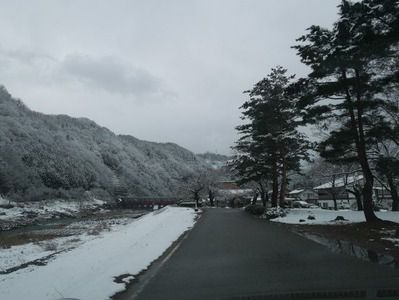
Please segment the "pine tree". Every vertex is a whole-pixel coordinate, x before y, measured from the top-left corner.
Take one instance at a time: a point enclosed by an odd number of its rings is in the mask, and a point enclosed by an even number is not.
[[[242,117],[247,123],[237,127],[241,137],[234,148],[238,153],[236,161],[236,166],[243,178],[254,180],[260,180],[264,178],[271,178],[272,186],[272,193],[271,198],[272,206],[284,205],[288,173],[299,169],[299,161],[308,157],[309,144],[304,135],[298,132],[297,128],[299,124],[298,115],[296,109],[296,103],[289,97],[288,88],[294,76],[286,76],[287,70],[281,67],[275,67],[268,76],[256,84],[252,90],[246,92],[251,98],[242,105]]]
[[[376,71],[379,67],[378,62],[396,54],[392,46],[393,41],[397,38],[397,13],[389,12],[389,8],[398,7],[397,1],[369,0],[355,3],[343,0],[339,8],[339,18],[332,30],[325,29],[318,26],[313,26],[308,29],[308,33],[297,40],[302,43],[295,47],[303,63],[313,68],[307,79],[299,80],[295,87],[301,98],[299,103],[305,114],[305,120],[311,123],[327,121],[324,125],[329,125],[333,127],[328,138],[322,143],[322,155],[333,161],[333,158],[355,160],[360,164],[365,181],[362,191],[364,204],[364,211],[367,222],[378,220],[373,211],[373,186],[374,180],[370,162],[369,151],[377,135],[389,130],[389,126],[384,121],[380,109],[385,102],[378,96],[383,92],[386,85],[392,83],[395,77],[390,73],[383,76],[377,76]],[[389,13],[393,20],[385,16]],[[380,9],[384,11],[381,15]]]
[[[230,163],[230,167],[233,172],[238,178],[238,185],[244,185],[252,182],[257,192],[253,202],[256,202],[256,199],[259,193],[264,207],[268,199],[268,190],[270,174],[269,157],[267,157],[267,153],[263,153],[254,149],[255,144],[251,144],[246,141],[240,139],[237,143],[235,149],[239,151],[234,160]]]

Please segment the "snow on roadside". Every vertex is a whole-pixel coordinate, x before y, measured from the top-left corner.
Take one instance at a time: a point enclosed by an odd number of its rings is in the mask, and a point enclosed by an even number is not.
[[[23,265],[33,263],[37,260],[47,261],[46,257],[52,256],[58,253],[72,249],[91,239],[98,238],[94,235],[81,234],[79,235],[55,238],[39,242],[32,243],[32,242],[20,245],[11,246],[10,248],[0,248],[0,272],[9,272],[9,270],[19,268]]]
[[[43,229],[36,231],[32,230],[25,233],[34,240],[35,235],[44,236],[48,235],[48,239],[45,238],[42,240],[9,246],[1,241],[1,231],[0,234],[0,274],[5,274],[27,266],[39,263],[44,263],[57,254],[74,248],[92,239],[99,237],[102,231],[116,231],[129,223],[135,221],[135,218],[129,217],[122,217],[117,219],[83,220],[77,221],[65,226],[61,229]],[[13,236],[18,238],[18,235]]]
[[[285,217],[278,217],[269,221],[291,224],[330,224],[343,224],[364,222],[365,219],[363,211],[341,210],[336,211],[332,210],[316,209],[290,209]],[[385,220],[399,223],[399,212],[385,211],[376,212],[377,217],[382,218],[380,219]],[[344,217],[345,221],[334,221],[337,216],[341,216]],[[315,218],[314,220],[308,219],[309,216],[313,216]],[[300,220],[304,220],[301,223]]]
[[[16,267],[34,260],[40,259],[47,256],[52,254],[52,251],[46,250],[41,245],[30,243],[29,244],[14,246],[8,249],[1,249],[0,254],[0,271],[5,271],[8,269]]]
[[[98,238],[90,240],[75,249],[60,254],[44,266],[33,266],[5,275],[0,275],[0,299],[10,300],[27,299],[41,299],[75,298],[89,300],[96,300],[107,299],[115,293],[124,289],[125,285],[114,281],[115,277],[126,274],[136,275],[148,267],[150,263],[160,256],[182,233],[193,226],[195,222],[195,211],[189,208],[168,207],[160,211],[148,214],[116,231],[102,233]]]

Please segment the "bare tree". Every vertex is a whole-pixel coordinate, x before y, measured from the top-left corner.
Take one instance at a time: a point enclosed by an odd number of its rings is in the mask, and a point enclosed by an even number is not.
[[[264,178],[259,178],[261,179],[250,181],[242,185],[244,188],[248,188],[253,190],[253,194],[251,204],[255,205],[258,197],[259,196],[260,196],[262,203],[263,206],[266,207],[266,205],[269,200],[268,190],[270,186],[270,181]]]
[[[340,194],[345,191],[349,193],[354,195],[356,200],[358,210],[363,210],[362,199],[362,185],[357,181],[356,175],[360,170],[359,166],[355,163],[339,164],[332,164],[322,159],[318,159],[311,168],[308,175],[312,176],[314,181],[314,179],[319,179],[319,181],[324,181],[328,180],[332,185],[328,188],[328,192],[330,195],[334,203],[334,209],[337,210],[338,209],[337,200]]]
[[[199,172],[201,173],[190,174],[185,176],[181,178],[181,182],[182,184],[180,188],[180,196],[183,197],[187,197],[195,201],[196,207],[200,206],[199,205],[199,202],[201,198],[204,194],[206,187],[206,176],[204,172]]]
[[[392,200],[392,211],[399,211],[399,194],[398,190],[399,170],[398,171],[399,163],[399,148],[398,144],[394,141],[390,140],[382,140],[377,144],[375,148],[378,155],[377,159],[375,161],[375,177],[378,182],[390,193]]]

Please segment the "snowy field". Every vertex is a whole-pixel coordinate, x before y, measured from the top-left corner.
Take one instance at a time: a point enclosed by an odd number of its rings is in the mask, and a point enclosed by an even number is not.
[[[102,232],[96,236],[80,237],[79,244],[75,244],[73,249],[66,249],[60,253],[56,254],[43,266],[32,265],[8,274],[0,275],[0,300],[38,299],[43,300],[47,299],[74,298],[89,300],[109,299],[112,295],[125,288],[125,282],[133,279],[135,275],[148,267],[150,263],[160,256],[182,234],[194,225],[196,214],[191,208],[167,207],[159,211],[148,214],[124,226],[113,226],[109,232]],[[33,259],[51,253],[51,251],[45,251],[37,245],[33,244],[13,247],[0,258],[3,262],[2,268],[4,269],[13,265],[20,251],[19,247],[25,247],[23,251],[27,251],[29,257]],[[56,242],[71,245],[64,237]],[[116,282],[116,277],[123,275],[124,280]]]
[[[291,224],[340,224],[355,223],[364,222],[365,219],[363,211],[341,210],[336,211],[332,210],[316,209],[290,209],[285,217],[281,217],[273,219],[270,221]],[[399,223],[399,212],[385,211],[376,212],[376,214],[380,219]],[[342,216],[346,220],[342,221],[335,221],[336,216]],[[310,219],[314,216],[314,220]],[[309,220],[309,216],[312,216]]]

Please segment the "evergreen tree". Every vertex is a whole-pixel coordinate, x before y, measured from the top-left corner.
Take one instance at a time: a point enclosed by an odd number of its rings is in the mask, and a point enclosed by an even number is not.
[[[374,179],[370,164],[369,150],[375,141],[375,137],[390,130],[390,126],[385,122],[381,109],[385,101],[379,97],[384,90],[385,86],[392,83],[396,77],[392,72],[379,77],[375,71],[379,68],[378,62],[388,62],[386,58],[395,56],[394,42],[397,38],[397,14],[398,2],[391,0],[367,0],[360,2],[343,1],[339,7],[339,18],[332,30],[325,29],[318,26],[311,26],[306,34],[298,39],[301,44],[294,46],[301,58],[302,62],[313,68],[307,79],[299,80],[294,87],[301,97],[299,105],[305,113],[305,118],[309,123],[328,121],[323,124],[333,126],[329,136],[321,145],[321,154],[332,162],[336,159],[356,160],[361,167],[365,181],[362,191],[364,204],[364,211],[367,222],[378,220],[373,211],[373,187]],[[388,11],[392,8],[396,8],[395,12]]]
[[[260,153],[255,152],[251,152],[251,148],[249,144],[241,140],[237,143],[236,150],[239,149],[239,153],[230,164],[230,167],[233,172],[238,178],[238,185],[245,185],[253,182],[252,187],[256,190],[253,201],[255,205],[255,203],[258,195],[260,195],[262,200],[263,206],[266,206],[266,202],[268,201],[268,190],[270,174],[270,168],[265,156]]]
[[[298,116],[296,109],[296,104],[290,97],[287,89],[294,76],[286,76],[287,70],[281,67],[273,68],[268,76],[256,84],[252,90],[248,91],[250,99],[242,105],[242,119],[248,123],[237,127],[241,137],[234,148],[239,152],[236,161],[236,167],[243,178],[258,181],[264,178],[271,178],[272,184],[272,193],[271,198],[272,206],[277,206],[279,201],[280,205],[284,205],[288,171],[298,171],[301,159],[307,158],[309,146],[305,136],[297,131],[299,123]]]

